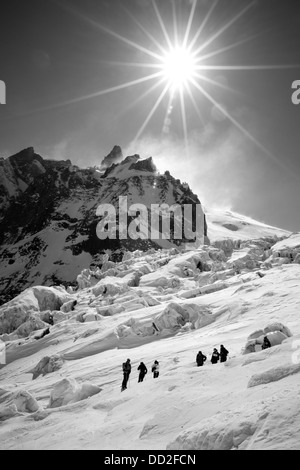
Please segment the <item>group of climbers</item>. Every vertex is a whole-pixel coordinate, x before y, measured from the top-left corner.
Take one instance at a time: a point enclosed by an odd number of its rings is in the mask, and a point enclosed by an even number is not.
[[[217,348],[214,348],[211,357],[211,362],[212,364],[216,364],[220,361],[222,363],[226,362],[229,352],[223,345],[220,346],[220,351],[217,350]],[[196,362],[198,367],[203,366],[207,359],[207,357],[201,352],[203,351],[199,351],[196,357]],[[271,343],[267,336],[265,336],[264,339],[263,343],[261,346],[262,350],[272,347]]]
[[[132,367],[131,368],[131,363],[130,359],[127,359],[127,361],[123,363],[122,368],[123,366],[123,380],[121,388],[121,392],[127,389],[127,385],[130,375]],[[138,382],[138,383],[143,382],[144,379],[146,374],[147,374],[148,370],[144,362],[141,362],[137,369],[139,371]],[[159,361],[155,360],[151,368],[151,370],[153,374],[153,378],[158,378],[159,376]]]
[[[222,344],[220,347],[220,353],[215,347],[211,356],[211,363],[214,364],[218,363],[220,359],[221,364],[222,363],[227,361],[227,357],[229,353],[229,352]],[[203,351],[199,351],[196,357],[196,362],[198,367],[203,366],[207,359],[207,357],[201,352]]]
[[[214,348],[211,356],[211,363],[216,364],[219,362],[223,363],[227,361],[227,359],[229,352],[222,344],[220,347],[220,351],[217,350],[217,348]],[[127,361],[123,363],[123,380],[121,388],[121,392],[122,391],[126,390],[132,368],[130,359],[127,359]],[[137,369],[139,373],[138,378],[138,383],[143,382],[148,370],[144,362],[140,362],[139,367],[138,365]],[[196,362],[198,367],[203,365],[207,361],[207,357],[200,350],[196,357]],[[155,360],[151,368],[153,374],[153,378],[159,378],[159,361]],[[271,344],[267,336],[265,336],[264,341],[262,345],[262,349],[266,349],[271,347]]]
[[[215,347],[211,357],[211,363],[215,364],[220,361],[221,362],[226,362],[229,352],[222,344],[220,347],[220,353]],[[131,372],[132,368],[130,359],[127,359],[127,361],[123,363],[123,380],[121,388],[121,392],[122,391],[126,390],[128,382]],[[137,369],[139,373],[138,379],[138,383],[143,382],[148,370],[144,362],[140,362],[140,363]],[[151,368],[152,373],[154,379],[159,377],[159,361],[155,360]],[[199,351],[196,358],[197,366],[203,366],[207,358],[201,351]]]
[[[212,364],[216,364],[220,359],[220,362],[226,362],[229,353],[225,347],[222,344],[220,347],[220,352],[215,348],[212,353],[211,360]],[[127,359],[127,361],[123,363],[122,368],[123,366],[123,379],[122,383],[121,390],[122,391],[126,390],[132,368],[130,359]],[[148,371],[148,370],[144,362],[140,362],[140,363],[137,369],[139,373],[138,379],[138,383],[142,383]],[[151,368],[151,372],[153,373],[153,377],[154,379],[159,377],[159,361],[155,360]],[[203,366],[207,358],[200,350],[197,355],[196,360],[198,366]]]

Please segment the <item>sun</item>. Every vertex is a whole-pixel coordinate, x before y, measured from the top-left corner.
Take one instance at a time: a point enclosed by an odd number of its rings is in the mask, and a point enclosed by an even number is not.
[[[158,95],[132,141],[132,145],[138,141],[159,108],[164,106],[166,111],[162,126],[162,134],[168,133],[172,122],[171,116],[176,103],[180,107],[186,154],[189,155],[188,117],[193,109],[205,129],[206,123],[202,111],[204,104],[199,105],[199,99],[205,99],[206,105],[219,112],[271,159],[277,161],[276,157],[250,133],[248,129],[241,124],[214,95],[215,89],[220,88],[231,93],[237,92],[228,85],[212,78],[209,72],[244,71],[292,69],[299,67],[292,64],[264,65],[227,65],[222,58],[221,64],[215,61],[212,65],[210,60],[242,45],[258,36],[258,34],[241,37],[237,41],[219,48],[213,47],[216,41],[251,9],[257,6],[257,0],[250,1],[223,24],[213,33],[206,37],[206,29],[221,0],[210,0],[207,12],[196,28],[195,13],[201,0],[189,0],[190,12],[186,26],[178,22],[178,16],[176,10],[176,2],[172,0],[173,27],[168,31],[157,5],[157,0],[150,0],[163,36],[163,40],[157,38],[155,33],[148,31],[123,4],[122,7],[138,28],[150,42],[150,48],[143,44],[122,36],[117,30],[113,30],[76,10],[65,2],[61,6],[69,12],[92,26],[131,47],[149,59],[145,62],[115,61],[107,61],[108,64],[120,67],[133,67],[139,69],[151,69],[150,75],[134,76],[131,80],[114,86],[38,109],[37,111],[53,109],[113,93],[142,84],[153,83],[146,88],[144,93],[139,94],[136,100],[129,103],[131,108],[144,100],[158,89]],[[166,97],[169,101],[165,107]],[[209,85],[212,91],[206,90]]]
[[[190,53],[188,49],[184,47],[176,47],[167,52],[163,60],[162,67],[163,76],[169,83],[170,87],[176,90],[181,88],[185,85],[187,85],[190,81],[196,77],[196,67],[197,65],[194,56]]]

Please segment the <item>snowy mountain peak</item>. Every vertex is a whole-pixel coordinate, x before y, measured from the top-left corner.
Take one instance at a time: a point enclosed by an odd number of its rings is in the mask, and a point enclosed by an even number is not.
[[[152,173],[157,173],[157,169],[153,161],[152,157],[150,157],[144,160],[138,161],[137,162],[132,164],[130,168],[131,169],[133,169],[137,171],[144,171]]]
[[[9,205],[11,200],[16,198],[26,191],[28,187],[34,180],[38,176],[46,172],[45,163],[41,156],[35,153],[33,148],[31,147],[8,158],[0,160],[0,204],[3,210],[1,211],[0,220],[2,219],[5,210]]]
[[[157,169],[153,161],[152,157],[146,158],[148,159],[141,160],[139,155],[136,154],[131,156],[126,157],[121,163],[117,164],[113,164],[105,171],[104,177],[123,179],[127,179],[136,176],[143,176],[158,175]]]
[[[109,168],[112,164],[121,162],[123,158],[123,155],[121,147],[117,145],[115,145],[110,153],[103,159],[101,163],[101,167],[102,169],[107,168]]]
[[[169,244],[172,240],[164,240],[157,242],[150,240],[99,240],[96,230],[101,218],[96,215],[99,204],[110,204],[117,210],[120,196],[127,196],[128,207],[139,202],[150,210],[152,204],[176,204],[182,207],[186,204],[195,205],[200,204],[198,197],[185,185],[167,173],[160,175],[157,171],[152,158],[141,160],[138,154],[129,156],[118,163],[113,163],[104,171],[98,168],[81,169],[72,165],[71,161],[46,160],[34,153],[34,149],[28,149],[13,157],[0,162],[0,195],[3,209],[0,220],[1,265],[0,270],[0,303],[9,300],[27,287],[38,284],[51,285],[59,283],[74,283],[78,274],[86,267],[97,262],[100,255],[108,249],[113,257],[119,257],[124,250],[133,251],[137,249],[143,250]],[[109,157],[121,158],[121,147],[115,146]],[[176,238],[176,246],[182,242]]]
[[[140,160],[140,155],[136,154],[129,156],[127,156],[121,163],[122,166],[130,164],[134,165],[135,164]]]

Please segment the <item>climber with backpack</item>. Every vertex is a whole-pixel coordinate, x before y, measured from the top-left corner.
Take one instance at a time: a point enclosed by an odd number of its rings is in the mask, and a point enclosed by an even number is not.
[[[146,366],[142,361],[137,369],[139,372],[138,383],[143,382],[144,378],[148,371]]]
[[[196,362],[198,367],[201,366],[203,366],[205,362],[207,359],[207,358],[203,353],[202,355],[202,351],[199,351],[196,357]]]
[[[215,348],[214,347],[213,353],[211,359],[211,363],[214,364],[218,363],[220,356],[220,355],[217,349]]]
[[[125,391],[123,390],[127,389],[127,385],[131,371],[131,366],[130,359],[127,359],[127,361],[123,363],[122,368],[123,366],[123,380],[122,384],[121,391]]]
[[[229,353],[229,352],[222,344],[220,347],[220,362],[222,363],[227,361],[227,357]]]
[[[159,363],[156,359],[153,364],[151,369],[153,374],[153,378],[158,378],[159,376]]]

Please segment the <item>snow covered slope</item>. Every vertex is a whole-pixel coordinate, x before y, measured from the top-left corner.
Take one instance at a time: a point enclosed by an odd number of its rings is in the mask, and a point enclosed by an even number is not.
[[[78,279],[80,288],[74,292],[57,287],[29,289],[0,309],[0,324],[6,317],[6,330],[0,338],[5,341],[8,364],[0,370],[0,448],[8,449],[300,449],[300,325],[299,321],[300,285],[299,243],[289,244],[289,252],[280,251],[269,236],[253,240],[222,242],[193,251],[179,253],[177,249],[126,253],[122,262],[116,264],[104,258],[101,269],[85,270]],[[211,365],[210,360],[212,349],[223,344],[229,351],[229,360],[224,364]],[[132,370],[128,389],[121,393],[122,364],[128,357],[132,361]],[[41,329],[39,324],[30,323],[33,331],[16,329],[14,312],[27,324],[29,314],[44,323]],[[149,371],[143,384],[137,382],[139,361],[145,362]],[[209,358],[203,367],[196,367],[195,358],[199,349]],[[151,365],[156,358],[160,364],[160,377],[152,379]],[[273,343],[270,349],[262,350],[260,341],[266,334]],[[253,344],[253,353],[245,354],[248,343]],[[50,334],[43,335],[50,321]],[[281,341],[273,342],[274,331]]]
[[[165,249],[153,244],[101,244],[96,236],[96,208],[100,202],[115,204],[120,195],[127,195],[130,203],[141,202],[147,206],[154,203],[199,203],[198,197],[185,185],[168,174],[158,175],[152,159],[141,160],[135,155],[122,160],[121,148],[116,147],[99,167],[81,170],[68,162],[53,162],[42,159],[31,149],[0,163],[0,194],[3,211],[0,218],[2,238],[0,277],[3,300],[11,300],[0,307],[0,449],[190,449],[300,449],[300,327],[299,318],[300,296],[300,235],[287,232],[232,212],[206,211],[209,243],[197,249],[186,249],[172,245]],[[229,361],[212,365],[210,359],[213,348],[219,348],[222,343],[229,351]],[[122,364],[128,357],[132,361],[132,371],[128,388],[121,394]],[[138,383],[138,366],[142,360],[149,369],[144,382]],[[205,365],[197,368],[195,360],[199,349],[208,357]],[[159,379],[152,378],[151,365],[155,359],[160,363]],[[266,335],[272,347],[262,351],[262,343]]]
[[[230,211],[222,211],[207,209],[205,212],[208,226],[209,228],[209,238],[211,242],[228,238],[235,240],[246,240],[267,237],[272,237],[276,236],[281,237],[286,237],[290,235],[290,232],[279,228],[272,227],[246,216]]]

